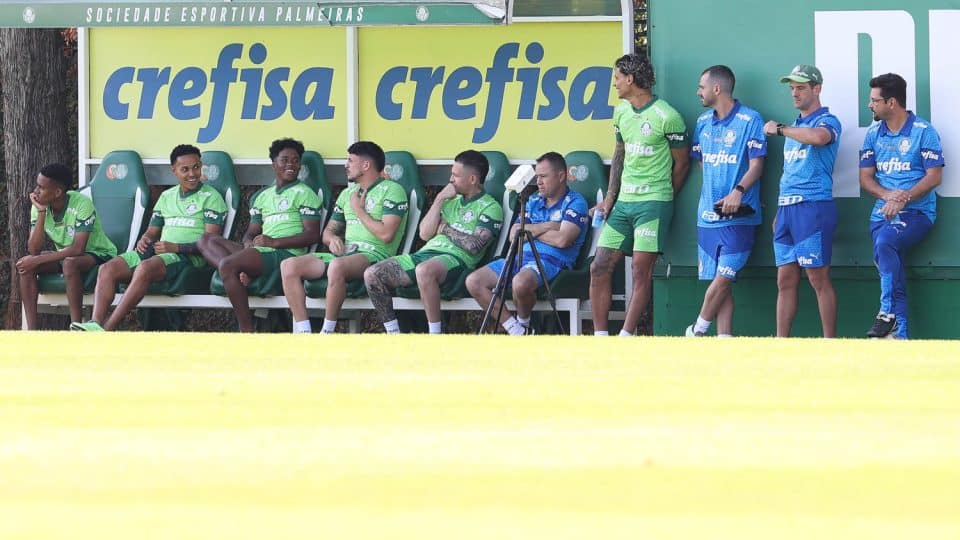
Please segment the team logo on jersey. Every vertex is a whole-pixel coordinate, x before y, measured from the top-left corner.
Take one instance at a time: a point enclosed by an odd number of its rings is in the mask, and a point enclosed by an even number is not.
[[[550,221],[560,221],[562,218],[562,214],[561,210],[556,210],[550,213]]]
[[[75,228],[72,226],[68,225],[65,230],[67,237],[73,238],[75,234]]]
[[[474,220],[474,213],[470,210],[466,210],[461,216],[461,220],[464,221],[469,222]]]
[[[188,205],[186,209],[185,208],[186,213],[191,215],[196,213],[199,209],[198,205],[197,204],[192,202]]]
[[[905,154],[909,151],[911,147],[911,143],[908,138],[904,138],[899,142],[898,148],[901,154]]]
[[[365,211],[368,213],[372,212],[376,205],[376,201],[372,199],[367,198],[364,205]],[[392,209],[395,205],[390,201],[384,201],[383,206],[387,207]]]
[[[723,137],[723,143],[728,146],[732,145],[736,140],[736,133],[732,130],[727,130]]]
[[[278,202],[278,206],[277,207],[279,211],[288,211],[291,206],[291,204],[289,200],[285,198],[281,198]]]
[[[205,179],[214,181],[218,179],[220,174],[220,171],[218,166],[214,164],[208,165],[203,165],[202,170],[202,174]]]
[[[649,136],[652,132],[652,127],[650,123],[648,122],[644,122],[641,126],[640,130],[641,134],[645,136]]]

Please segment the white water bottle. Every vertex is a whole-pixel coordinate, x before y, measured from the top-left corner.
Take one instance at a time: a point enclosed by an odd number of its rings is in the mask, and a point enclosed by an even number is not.
[[[598,228],[602,226],[605,220],[605,217],[603,209],[598,207],[596,208],[593,216],[592,225],[593,228]]]

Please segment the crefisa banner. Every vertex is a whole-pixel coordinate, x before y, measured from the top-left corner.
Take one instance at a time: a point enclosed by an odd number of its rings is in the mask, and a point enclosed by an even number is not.
[[[88,109],[89,157],[97,158],[119,148],[134,149],[146,158],[164,158],[175,143],[190,142],[204,149],[225,150],[236,159],[265,159],[271,139],[289,136],[303,140],[306,146],[329,158],[343,158],[349,141],[349,107],[355,102],[358,138],[376,141],[386,149],[409,150],[419,159],[449,159],[465,148],[500,150],[512,158],[532,159],[547,151],[595,150],[608,159],[613,149],[612,111],[617,99],[612,86],[614,60],[622,53],[620,22],[584,23],[523,23],[505,27],[357,28],[356,95],[349,96],[347,30],[342,28],[155,28],[151,29],[101,28],[89,30]]]

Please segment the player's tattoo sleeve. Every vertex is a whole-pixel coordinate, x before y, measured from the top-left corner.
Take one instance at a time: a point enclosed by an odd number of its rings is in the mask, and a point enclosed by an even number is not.
[[[625,157],[625,147],[623,143],[617,143],[614,154],[611,160],[611,166],[607,194],[608,198],[612,197],[616,198],[619,192]]]
[[[373,275],[373,279],[367,282],[368,296],[374,308],[381,316],[384,321],[394,320],[395,316],[392,301],[392,290],[398,287],[413,285],[413,282],[395,259],[388,259],[375,265],[370,269]]]
[[[475,234],[464,233],[451,227],[446,227],[443,234],[453,243],[462,249],[472,254],[479,254],[486,248],[493,239],[493,233],[489,229],[479,228],[479,232]]]

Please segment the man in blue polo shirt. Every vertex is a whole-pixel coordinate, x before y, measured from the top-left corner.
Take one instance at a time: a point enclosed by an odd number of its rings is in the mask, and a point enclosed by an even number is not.
[[[869,217],[874,248],[874,260],[880,275],[880,310],[867,337],[908,339],[906,285],[904,262],[907,251],[927,236],[936,218],[936,195],[933,190],[940,184],[944,161],[939,135],[929,123],[906,109],[906,82],[900,75],[890,73],[871,78],[869,107],[877,121],[868,129],[860,154],[860,187],[878,199]]]
[[[525,229],[533,235],[537,251],[543,264],[544,276],[539,271],[529,243],[524,243],[510,278],[516,314],[511,314],[501,326],[511,335],[522,335],[530,333],[530,317],[535,303],[538,288],[553,278],[564,268],[572,268],[586,237],[588,213],[586,198],[568,187],[566,174],[567,166],[564,157],[556,152],[548,152],[538,158],[535,170],[538,192],[530,196],[525,207],[526,220]],[[507,261],[500,258],[472,272],[466,280],[468,291],[484,310],[495,300],[492,293]],[[515,223],[510,232],[510,237],[515,243],[519,223]],[[495,303],[490,313],[500,313],[500,306]]]
[[[836,337],[836,295],[829,275],[833,237],[837,222],[837,211],[833,196],[833,171],[842,129],[839,120],[820,104],[820,94],[823,80],[820,70],[814,66],[802,64],[780,79],[781,83],[788,83],[793,101],[800,114],[793,124],[787,125],[771,120],[763,126],[766,136],[784,136],[784,165],[774,231],[774,251],[778,272],[777,278],[778,290],[776,314],[777,337],[788,337],[797,308],[801,267],[806,269],[807,276],[816,294],[824,338]]]
[[[763,132],[763,120],[759,114],[732,97],[736,78],[728,66],[716,65],[704,70],[700,78],[697,94],[704,106],[713,109],[699,116],[693,135],[691,157],[701,162],[703,180],[698,210],[698,265],[700,280],[710,280],[698,318],[686,331],[686,336],[703,336],[716,318],[718,337],[731,337],[734,306],[732,286],[738,272],[745,265],[753,246],[756,227],[761,223],[759,185],[766,148],[766,138]]]

